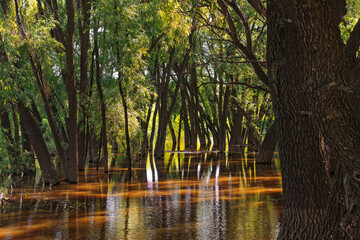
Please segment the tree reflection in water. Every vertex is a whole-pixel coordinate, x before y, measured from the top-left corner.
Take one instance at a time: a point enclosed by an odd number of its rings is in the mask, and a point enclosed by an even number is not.
[[[6,203],[1,210],[0,227],[0,239],[249,239],[276,239],[281,213],[281,182],[280,175],[275,166],[255,166],[252,156],[233,153],[229,156],[214,152],[180,153],[167,153],[163,159],[155,159],[150,156],[134,164],[131,183],[127,181],[127,168],[120,165],[111,169],[109,175],[104,175],[102,170],[88,169],[81,177],[81,183],[74,185],[63,184],[59,186],[47,187],[30,186],[30,182],[18,183],[13,203]]]

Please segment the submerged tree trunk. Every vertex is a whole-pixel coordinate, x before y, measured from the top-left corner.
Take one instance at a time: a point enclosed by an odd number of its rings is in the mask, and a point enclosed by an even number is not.
[[[172,151],[175,151],[177,143],[175,131],[172,124],[171,119],[169,122],[169,129],[171,134],[172,140]]]
[[[360,45],[360,22],[358,22],[345,45],[341,36],[339,26],[346,11],[346,0],[332,1],[318,0],[306,1],[306,4],[291,0],[286,3],[282,2],[283,13],[288,21],[284,25],[284,43],[283,60],[279,66],[285,70],[283,76],[289,82],[303,82],[303,88],[309,90],[301,95],[309,96],[309,108],[301,109],[303,113],[312,118],[324,138],[326,143],[329,147],[330,154],[335,157],[341,172],[336,174],[330,200],[328,204],[324,228],[321,237],[323,239],[360,239],[360,132],[359,128],[360,124],[359,74],[360,70],[356,56]]]
[[[298,74],[298,67],[302,68],[302,66],[286,66],[287,61],[284,58],[286,43],[283,25],[278,24],[288,17],[281,10],[280,0],[268,0],[267,5],[268,32],[267,47],[267,59],[273,104],[277,125],[279,152],[281,167],[283,190],[283,200],[284,213],[281,225],[281,230],[277,239],[316,239],[320,232],[326,204],[329,194],[328,180],[320,151],[319,129],[315,126],[313,117],[308,114],[310,111],[310,99],[306,90],[306,85],[301,77],[297,78],[288,77],[288,74]],[[293,47],[301,51],[305,50],[297,45]],[[296,57],[292,56],[290,57],[296,61]]]
[[[60,182],[57,178],[57,174],[51,160],[50,154],[47,147],[41,131],[40,127],[38,123],[29,109],[19,102],[17,106],[20,116],[22,124],[24,125],[27,131],[30,138],[31,145],[32,145],[37,157],[39,163],[43,178],[46,184],[57,184]]]
[[[86,145],[87,139],[86,132],[87,126],[86,128],[87,110],[87,102],[86,98],[88,94],[88,58],[89,42],[90,22],[91,4],[90,0],[85,0],[83,1],[77,1],[78,10],[81,17],[78,18],[78,22],[80,39],[80,82],[79,86],[80,94],[80,101],[79,101],[81,116],[79,116],[79,121],[78,148],[78,159],[79,163],[78,165],[79,171],[83,171],[85,169],[86,159]]]
[[[66,35],[65,48],[67,75],[67,80],[66,85],[68,97],[69,105],[69,128],[68,132],[69,140],[69,183],[78,183],[78,123],[78,116],[77,95],[75,74],[74,57],[74,37],[75,23],[74,4],[73,0],[66,0],[66,12],[67,16]]]
[[[128,163],[129,174],[131,171],[132,164],[131,155],[131,145],[129,131],[128,112],[126,97],[124,93],[121,80],[119,79],[119,84],[118,82],[120,94],[122,99],[123,109],[124,107],[125,127],[126,145],[126,156]],[[119,74],[119,78],[120,78],[120,72]]]
[[[96,79],[97,89],[99,96],[101,104],[101,108],[102,128],[101,127],[102,134],[101,143],[103,151],[104,163],[104,173],[108,173],[109,169],[108,156],[108,149],[107,145],[108,141],[107,137],[106,116],[106,109],[105,102],[103,94],[103,92],[101,84],[101,74],[99,55],[99,51],[97,42],[97,38],[95,41],[95,47],[93,47],[97,49],[95,50],[96,60]]]
[[[274,122],[267,130],[263,141],[260,147],[259,155],[258,155],[256,159],[256,163],[263,164],[268,164],[272,162],[272,160],[274,152],[277,142],[277,135],[276,122]]]

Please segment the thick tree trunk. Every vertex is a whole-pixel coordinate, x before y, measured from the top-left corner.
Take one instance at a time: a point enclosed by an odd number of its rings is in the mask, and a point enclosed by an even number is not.
[[[327,216],[335,214],[330,220],[326,219],[323,232],[327,233],[321,236],[335,239],[342,238],[338,233],[343,232],[348,239],[360,239],[360,233],[360,197],[360,147],[360,136],[359,85],[358,81],[359,67],[356,62],[348,51],[351,44],[355,42],[354,55],[359,51],[360,38],[357,32],[358,24],[349,39],[348,46],[344,45],[340,32],[339,25],[345,10],[346,1],[335,1],[331,2],[323,0],[318,1],[312,0],[306,4],[296,1],[289,1],[281,4],[288,20],[284,25],[284,41],[283,64],[279,65],[285,69],[283,77],[289,82],[300,81],[304,82],[304,89],[309,90],[305,93],[309,96],[309,103],[310,109],[301,109],[304,113],[312,117],[320,129],[325,142],[329,146],[330,154],[335,157],[343,173],[337,174],[330,199],[337,199],[329,202],[327,209]],[[301,50],[297,46],[302,46]],[[332,210],[336,208],[336,213]]]
[[[259,164],[268,164],[272,162],[272,160],[274,152],[277,142],[277,135],[276,122],[274,122],[267,130],[263,141],[260,147],[259,154],[256,159],[256,163]]]
[[[30,138],[30,142],[34,149],[39,163],[43,178],[46,184],[57,184],[60,182],[57,178],[57,174],[51,161],[51,158],[40,128],[38,123],[35,119],[33,115],[30,110],[21,103],[18,103],[17,107],[19,112],[22,124],[24,125],[27,131]]]
[[[324,216],[326,203],[329,193],[328,181],[320,151],[319,129],[315,126],[313,117],[308,114],[310,110],[310,100],[306,88],[306,84],[300,76],[298,78],[288,77],[289,74],[297,75],[302,66],[288,66],[285,64],[293,59],[298,60],[293,56],[288,60],[284,59],[284,55],[287,47],[285,37],[294,37],[283,34],[283,26],[278,23],[286,20],[286,16],[282,15],[280,5],[278,0],[268,0],[267,5],[268,32],[267,53],[268,70],[271,86],[271,91],[274,109],[277,125],[279,152],[281,167],[284,203],[283,201],[284,213],[278,239],[316,239],[320,232],[321,228],[321,223]],[[297,45],[293,48],[304,50],[301,45]]]

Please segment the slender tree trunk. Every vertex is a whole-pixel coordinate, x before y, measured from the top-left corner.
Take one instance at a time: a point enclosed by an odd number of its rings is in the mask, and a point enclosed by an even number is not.
[[[219,110],[219,151],[220,153],[225,152],[226,144],[226,133],[227,125],[228,109],[230,96],[231,94],[231,90],[229,86],[226,86],[226,89],[224,95],[224,99],[222,99],[223,88],[222,84],[220,85],[219,104],[220,106],[218,112]]]
[[[149,147],[148,134],[148,128],[150,120],[151,114],[152,109],[153,105],[154,96],[151,96],[151,98],[145,121],[141,120],[141,125],[143,136],[142,135],[141,148],[141,156],[145,156],[146,155],[146,151]]]
[[[186,98],[187,94],[185,82],[184,82],[182,83],[181,94],[181,100],[182,106],[181,104],[182,117],[182,121],[184,124],[184,135],[185,149],[189,148],[190,146],[190,134],[191,136],[190,129],[188,119],[187,107],[186,102]],[[185,81],[185,79],[183,80]]]
[[[100,145],[102,145],[104,161],[104,173],[108,173],[109,169],[108,156],[108,149],[107,145],[108,141],[107,136],[106,115],[106,110],[105,101],[101,84],[101,73],[99,55],[99,50],[97,40],[96,38],[95,42],[95,46],[96,50],[95,54],[96,58],[96,79],[97,89],[99,96],[101,104],[101,108],[102,126],[102,136]]]
[[[131,145],[129,131],[128,112],[127,104],[126,99],[125,93],[124,93],[121,80],[120,79],[120,72],[119,75],[119,89],[122,100],[123,108],[124,108],[125,120],[125,127],[126,143],[127,147],[126,148],[126,156],[128,163],[129,174],[130,173],[131,173],[132,164],[131,155]]]
[[[178,141],[177,150],[178,151],[180,151],[181,135],[181,131],[182,127],[181,129],[182,123],[182,111],[181,111],[179,119],[178,134],[178,138],[177,143]]]
[[[46,184],[59,184],[59,180],[57,178],[57,174],[53,165],[51,161],[51,158],[40,128],[38,123],[29,109],[19,102],[17,106],[20,116],[22,124],[24,125],[27,131],[30,138],[30,142],[34,149],[42,172],[42,176]]]
[[[79,116],[79,121],[78,126],[79,130],[78,141],[78,151],[79,171],[83,171],[85,167],[86,159],[86,130],[87,106],[86,99],[88,88],[88,52],[90,44],[89,43],[90,17],[91,4],[90,0],[85,0],[81,1],[78,1],[78,11],[81,13],[78,15],[83,16],[78,18],[79,31],[80,39],[80,83],[79,87],[80,93],[80,104],[81,116]]]
[[[69,105],[69,128],[68,132],[69,140],[69,183],[78,183],[78,120],[78,116],[77,95],[75,74],[74,61],[74,37],[75,23],[74,4],[73,0],[66,0],[67,25],[66,30],[65,53],[66,57],[67,79],[67,83],[66,83]]]
[[[171,134],[172,140],[172,151],[175,151],[176,147],[177,144],[175,131],[172,124],[171,119],[169,122],[169,129]]]

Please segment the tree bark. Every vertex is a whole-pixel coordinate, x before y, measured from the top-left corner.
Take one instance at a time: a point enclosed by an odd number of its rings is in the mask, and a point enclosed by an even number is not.
[[[21,120],[27,131],[30,138],[31,145],[32,145],[37,157],[40,167],[45,184],[59,184],[59,180],[57,178],[57,174],[53,165],[51,161],[51,158],[40,128],[38,123],[29,109],[19,102],[17,105]]]
[[[81,115],[79,118],[78,129],[79,127],[78,144],[78,151],[79,171],[83,171],[85,167],[86,159],[86,129],[87,107],[86,98],[88,94],[88,52],[90,44],[89,43],[90,17],[91,4],[90,0],[84,0],[82,1],[78,1],[78,9],[82,17],[79,17],[78,20],[80,40],[80,83],[79,87],[80,93],[80,105]]]
[[[74,4],[73,0],[66,0],[66,12],[67,16],[66,35],[65,45],[66,65],[67,70],[66,73],[67,78],[66,87],[68,96],[69,106],[69,128],[68,132],[69,140],[69,183],[78,183],[78,123],[78,116],[77,95],[75,74],[74,59],[74,37],[75,23]]]
[[[304,76],[294,77],[302,67],[299,65],[295,66],[287,65],[286,62],[298,59],[292,55],[288,55],[289,59],[285,58],[286,52],[288,45],[287,38],[293,38],[296,36],[284,32],[283,24],[291,24],[283,22],[287,19],[282,8],[280,3],[286,2],[279,0],[267,0],[267,7],[268,30],[267,49],[267,59],[271,90],[271,94],[277,125],[279,152],[280,157],[283,188],[283,200],[284,213],[279,234],[278,239],[316,239],[320,233],[321,227],[321,223],[324,217],[326,202],[329,195],[329,190],[327,176],[320,152],[319,143],[319,129],[315,126],[313,117],[308,114],[310,110],[310,98],[307,93],[306,84],[302,78]],[[304,50],[303,45],[292,46],[300,51]]]
[[[331,218],[332,223],[325,222],[322,237],[335,239],[341,231],[349,239],[360,239],[360,203],[359,199],[360,193],[360,141],[360,112],[358,107],[360,103],[359,94],[359,67],[343,42],[339,27],[344,12],[345,0],[329,2],[324,0],[318,1],[312,0],[305,4],[295,1],[282,2],[282,6],[285,17],[288,21],[284,23],[285,43],[282,67],[287,69],[284,75],[289,82],[302,81],[309,97],[310,110],[305,110],[307,114],[313,118],[330,150],[330,154],[335,157],[342,172],[336,176],[330,199],[338,199],[334,201],[329,201],[326,217],[334,213],[332,209],[336,209],[336,216]],[[352,35],[357,34],[356,27]],[[360,42],[358,43],[356,52],[358,51]],[[301,50],[296,46],[302,46]],[[339,203],[343,198],[343,203]]]

